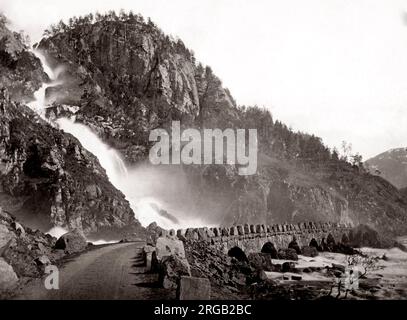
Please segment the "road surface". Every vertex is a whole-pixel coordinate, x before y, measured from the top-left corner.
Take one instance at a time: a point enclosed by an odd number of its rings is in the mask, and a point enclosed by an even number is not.
[[[66,262],[59,270],[59,290],[46,290],[44,283],[44,279],[33,282],[23,288],[17,299],[44,300],[70,300],[74,299],[85,300],[115,300],[134,299],[138,300],[157,299],[168,299],[175,298],[175,293],[164,289],[157,286],[158,275],[146,273],[143,266],[142,251],[142,247],[145,243],[126,243],[105,246],[89,251]]]

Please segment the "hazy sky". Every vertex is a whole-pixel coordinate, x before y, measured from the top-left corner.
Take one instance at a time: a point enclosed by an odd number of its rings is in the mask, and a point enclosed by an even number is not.
[[[112,9],[130,9],[152,19],[164,32],[179,36],[195,53],[198,60],[210,66],[230,90],[239,104],[264,106],[271,109],[274,116],[294,128],[321,136],[328,146],[340,146],[342,139],[352,143],[354,151],[359,151],[366,158],[391,148],[407,146],[407,0],[245,0],[117,0],[113,1],[101,0],[94,1],[72,0],[0,0],[0,7],[13,22],[14,29],[24,29],[35,40],[39,40],[43,29],[50,24],[74,15],[97,11],[103,12]]]

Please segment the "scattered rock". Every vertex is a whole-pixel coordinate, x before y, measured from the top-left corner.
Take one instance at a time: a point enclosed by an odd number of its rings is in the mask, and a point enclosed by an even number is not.
[[[44,266],[52,264],[51,263],[50,259],[45,255],[43,255],[41,256],[35,260],[35,263],[40,266]]]
[[[288,272],[292,272],[295,271],[295,264],[292,262],[284,262],[282,265],[282,270],[280,270],[284,273]]]
[[[273,267],[271,255],[266,253],[250,253],[248,256],[248,260],[251,266],[257,270],[272,271],[273,271]]]
[[[25,235],[25,231],[21,224],[17,222],[13,222],[12,225],[12,226],[16,232],[17,235],[19,236],[23,236]]]
[[[278,258],[284,260],[292,260],[296,261],[298,260],[298,256],[295,250],[291,248],[287,248],[289,249],[280,249],[278,252]]]
[[[332,266],[332,268],[338,270],[343,273],[345,273],[346,267],[343,265],[333,263]]]

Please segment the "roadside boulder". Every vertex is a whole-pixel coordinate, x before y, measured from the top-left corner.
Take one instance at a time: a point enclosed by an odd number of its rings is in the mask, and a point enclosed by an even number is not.
[[[14,289],[18,282],[18,278],[12,267],[2,258],[0,258],[0,296],[1,298],[1,293],[4,293],[10,290]]]
[[[165,257],[167,256],[176,255],[182,259],[186,258],[185,257],[185,252],[184,245],[182,241],[177,239],[174,237],[166,236],[162,236],[157,239],[156,244],[156,256],[157,260],[161,260]]]
[[[181,276],[191,276],[190,266],[187,260],[183,259],[176,255],[172,255],[170,256],[165,256],[161,261],[159,267],[159,282],[163,288],[168,289],[177,289],[179,284]]]
[[[66,252],[71,253],[75,253],[83,251],[87,246],[87,242],[86,238],[81,230],[77,229],[74,230],[69,232],[61,236],[57,241],[54,248],[56,249],[63,250]]]

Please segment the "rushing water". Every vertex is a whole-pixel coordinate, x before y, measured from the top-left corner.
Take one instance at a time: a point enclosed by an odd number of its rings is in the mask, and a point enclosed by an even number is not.
[[[125,195],[135,213],[135,216],[144,227],[154,222],[164,228],[173,228],[199,226],[204,224],[203,220],[187,218],[188,214],[184,215],[184,219],[177,223],[167,217],[163,216],[156,208],[168,207],[168,203],[153,196],[157,183],[151,186],[151,181],[155,179],[160,179],[157,176],[149,175],[139,170],[128,170],[119,153],[115,149],[111,148],[100,139],[90,128],[83,124],[75,122],[75,116],[68,118],[62,118],[58,119],[52,124],[76,137],[81,143],[83,147],[93,154],[98,158],[100,165],[104,168],[109,179],[112,184]],[[44,70],[52,82],[46,83],[34,94],[35,100],[28,106],[44,119],[49,122],[45,117],[46,112],[46,89],[62,83],[58,78],[62,68],[53,69],[48,65],[44,55],[37,51],[32,52],[41,60]],[[57,236],[66,231],[60,228],[52,228],[49,233]],[[175,203],[180,202],[171,195],[166,197],[170,199]],[[160,180],[158,185],[164,185],[166,189],[171,189],[170,185],[166,185]],[[177,210],[170,205],[170,209]],[[150,192],[145,192],[147,188]],[[178,192],[173,190],[173,194]]]

